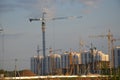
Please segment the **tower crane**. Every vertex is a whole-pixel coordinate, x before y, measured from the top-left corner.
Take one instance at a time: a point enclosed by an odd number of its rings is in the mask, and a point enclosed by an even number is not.
[[[92,38],[94,37],[95,38],[100,37],[105,38],[103,37],[107,37],[108,41],[108,52],[110,63],[110,73],[111,71],[111,63],[112,65],[111,60],[112,62],[111,55],[111,40],[113,39],[113,35],[109,29],[108,34],[104,35],[100,35],[88,36]]]
[[[43,50],[43,58],[44,56],[43,63],[43,75],[45,75],[45,68],[46,64],[45,66],[46,62],[46,59],[45,58],[46,54],[45,49],[46,45],[45,44],[45,21],[52,20],[56,20],[67,19],[71,19],[82,18],[82,16],[73,16],[67,17],[63,17],[49,18],[45,18],[45,16],[46,12],[43,12],[42,17],[43,18],[29,18],[30,23],[31,22],[34,21],[41,21],[42,23],[42,36]]]
[[[111,41],[111,46],[112,50],[111,48],[111,53],[112,57],[111,55],[112,59],[112,66],[114,69],[114,59],[115,61],[114,56],[114,42],[118,41],[119,40],[120,40],[120,39],[119,39],[112,38]]]

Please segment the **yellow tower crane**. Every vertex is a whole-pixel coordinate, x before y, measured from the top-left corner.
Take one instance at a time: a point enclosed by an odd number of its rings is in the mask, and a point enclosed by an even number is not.
[[[112,62],[111,55],[111,42],[113,38],[113,35],[109,29],[108,34],[104,35],[96,35],[92,36],[94,35],[90,36],[88,36],[92,38],[103,37],[101,38],[107,37],[108,41],[108,52],[110,63],[110,71],[111,73],[112,64],[111,60]]]
[[[114,69],[114,59],[115,61],[114,57],[115,59],[114,54],[114,42],[120,40],[120,39],[116,39],[115,38],[111,39],[111,44],[112,50],[111,48],[111,53],[112,57],[111,55],[112,59],[112,66]]]

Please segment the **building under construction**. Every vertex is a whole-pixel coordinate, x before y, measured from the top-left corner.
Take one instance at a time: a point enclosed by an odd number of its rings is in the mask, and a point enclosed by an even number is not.
[[[61,54],[51,54],[45,57],[46,61],[45,64],[46,62],[45,71],[46,75],[53,75],[57,74],[62,75],[60,74],[69,75],[75,75],[90,74],[90,73],[94,74],[98,73],[96,74],[101,74],[102,71],[101,70],[105,67],[109,68],[110,67],[109,62],[109,56],[101,51],[99,51],[95,49],[93,49],[93,50],[81,52],[82,53],[78,52],[74,52],[70,51],[71,52],[65,52]],[[43,75],[43,56],[35,56],[31,58],[31,70],[35,73],[39,75]]]

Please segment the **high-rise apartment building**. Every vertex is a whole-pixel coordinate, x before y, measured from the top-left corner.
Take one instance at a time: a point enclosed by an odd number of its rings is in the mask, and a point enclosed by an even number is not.
[[[43,66],[43,58],[42,56],[39,56],[39,59],[38,56],[35,56],[31,58],[31,69],[34,73],[38,74],[42,74],[43,72],[43,67],[45,68],[45,73],[48,74],[65,74],[67,73],[72,74],[76,74],[85,73],[87,69],[90,72],[95,72],[100,70],[101,69],[100,67],[101,63],[104,63],[109,61],[109,56],[101,51],[99,51],[95,49],[91,50],[93,51],[89,50],[91,51],[86,51],[79,53],[81,52],[65,52],[61,54],[49,54],[49,55],[45,57],[46,61],[45,64],[46,62],[46,66]],[[99,65],[99,69],[98,67]]]
[[[118,68],[120,65],[120,46],[116,47],[115,46],[113,53],[113,62],[114,68]]]

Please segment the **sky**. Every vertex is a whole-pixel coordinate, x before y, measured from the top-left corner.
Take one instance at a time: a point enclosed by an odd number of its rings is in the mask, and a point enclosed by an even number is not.
[[[120,0],[0,0],[0,28],[1,28],[5,29],[0,33],[0,69],[10,70],[14,70],[15,66],[15,59],[17,59],[17,63],[16,61],[18,71],[19,70],[24,69],[30,69],[30,58],[37,54],[37,46],[38,44],[41,50],[42,48],[42,39],[41,22],[39,21],[29,22],[29,18],[41,18],[43,12],[46,12],[45,17],[48,18],[64,17],[75,16],[81,16],[83,17],[78,19],[74,19],[52,20],[46,20],[46,48],[50,48],[51,46],[54,50],[58,49],[62,49],[64,51],[69,51],[70,49],[73,51],[79,51],[80,47],[79,43],[83,40],[84,44],[90,46],[91,42],[98,50],[102,50],[105,53],[107,53],[107,38],[91,38],[88,36],[95,35],[107,35],[109,29],[110,29],[115,39],[120,39]],[[114,44],[116,46],[120,45],[120,41],[116,41]],[[83,49],[88,50],[89,50],[89,48],[84,46]],[[40,52],[40,55],[42,55],[42,52]],[[45,54],[48,54],[48,50],[47,53]]]

